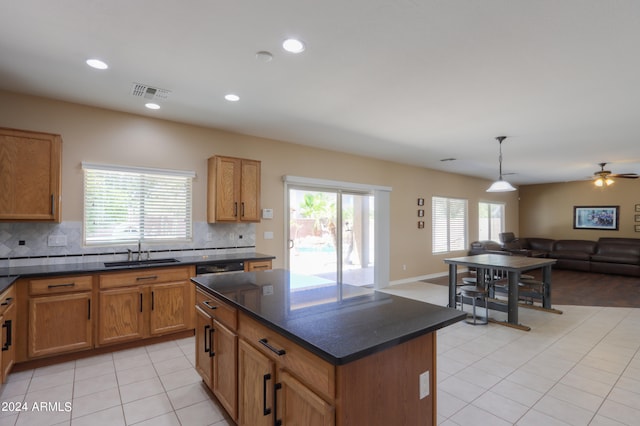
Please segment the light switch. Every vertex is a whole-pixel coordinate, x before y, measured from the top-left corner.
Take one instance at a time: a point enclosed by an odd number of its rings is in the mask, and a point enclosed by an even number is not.
[[[273,209],[269,208],[266,208],[262,210],[262,218],[265,219],[273,219]]]
[[[274,238],[274,235],[272,231],[265,231],[264,234],[264,238],[265,240],[269,240]]]

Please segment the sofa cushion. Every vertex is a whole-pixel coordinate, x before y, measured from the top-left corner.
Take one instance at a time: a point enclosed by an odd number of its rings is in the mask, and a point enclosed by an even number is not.
[[[599,243],[595,254],[609,256],[614,256],[618,255],[623,256],[627,256],[640,257],[640,245],[621,244],[615,243]]]
[[[524,244],[524,248],[540,251],[551,252],[553,249],[553,245],[555,240],[551,239],[543,238],[525,238],[526,243]]]
[[[582,260],[586,261],[590,260],[591,255],[595,253],[596,247],[596,242],[584,240],[557,240],[554,244],[553,251],[550,252],[549,257],[560,259]]]

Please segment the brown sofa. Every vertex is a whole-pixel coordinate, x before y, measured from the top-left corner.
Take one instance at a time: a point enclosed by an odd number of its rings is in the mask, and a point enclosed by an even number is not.
[[[505,237],[501,235],[502,243],[491,241],[478,241],[471,244],[469,254],[494,253],[501,251],[514,255],[521,255],[553,258],[558,260],[553,268],[633,276],[640,276],[640,239],[628,238],[601,238],[597,241],[583,240],[556,240],[544,238],[515,238]]]

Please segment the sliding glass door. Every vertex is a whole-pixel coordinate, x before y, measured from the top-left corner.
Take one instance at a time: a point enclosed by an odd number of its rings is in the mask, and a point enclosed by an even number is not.
[[[373,285],[374,281],[374,205],[374,196],[367,193],[351,192],[339,189],[296,186],[288,186],[289,237],[288,266],[293,273],[309,276],[308,286],[339,282],[359,286]]]

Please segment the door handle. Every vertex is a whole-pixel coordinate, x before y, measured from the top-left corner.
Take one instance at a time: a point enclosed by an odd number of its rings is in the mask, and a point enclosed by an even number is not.
[[[290,239],[289,242],[289,249],[295,248],[294,247],[294,240]]]
[[[271,414],[272,409],[267,407],[267,383],[271,378],[271,374],[265,374],[263,377],[263,416],[267,416],[267,415]]]
[[[204,328],[203,339],[204,337],[204,352],[209,354],[211,345],[208,348],[207,345],[207,337],[208,333],[206,332],[212,327],[209,325],[205,325]],[[210,334],[209,337],[211,337]]]

